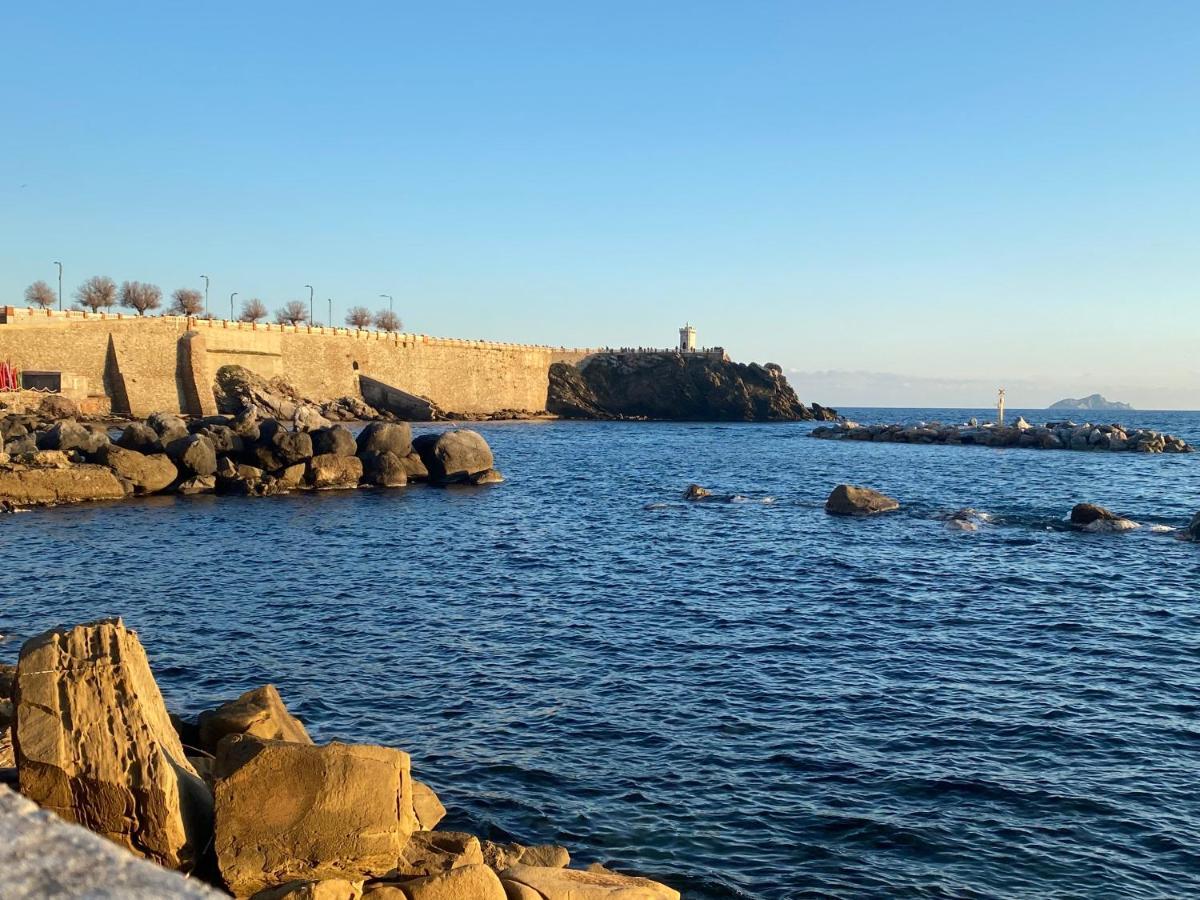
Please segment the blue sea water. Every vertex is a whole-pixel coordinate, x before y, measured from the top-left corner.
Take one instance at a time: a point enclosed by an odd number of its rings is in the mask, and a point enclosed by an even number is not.
[[[270,680],[316,736],[402,746],[451,811],[443,826],[527,842],[562,842],[580,863],[597,861],[669,882],[689,898],[910,897],[1176,897],[1200,895],[1200,547],[1148,529],[1121,535],[1076,534],[1063,526],[1073,503],[1093,500],[1144,523],[1180,527],[1200,508],[1200,455],[1160,456],[835,442],[807,438],[813,424],[531,423],[480,424],[509,482],[489,488],[335,492],[271,498],[173,498],[28,512],[0,520],[0,659],[11,661],[23,639],[50,626],[119,614],[140,632],[171,708],[192,713]],[[901,499],[901,511],[866,521],[829,518],[821,506],[840,481],[872,485]],[[1200,414],[1118,413],[1089,416],[1160,428],[1200,444]],[[858,421],[962,420],[988,411],[844,410]],[[995,521],[974,534],[948,530],[938,516],[966,505],[991,513]],[[687,504],[678,497],[692,480],[738,500]]]

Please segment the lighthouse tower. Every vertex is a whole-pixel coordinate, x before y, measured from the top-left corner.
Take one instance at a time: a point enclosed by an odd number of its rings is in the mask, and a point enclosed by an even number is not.
[[[685,324],[685,326],[679,329],[679,351],[684,354],[689,353],[694,353],[696,350],[696,329],[689,324]]]

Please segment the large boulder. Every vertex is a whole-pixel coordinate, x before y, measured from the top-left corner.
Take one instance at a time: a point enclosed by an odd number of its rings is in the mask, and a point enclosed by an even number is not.
[[[408,475],[404,462],[391,451],[367,451],[360,457],[363,469],[363,480],[366,484],[384,487],[394,487],[405,486],[408,482]]]
[[[37,439],[39,449],[49,450],[70,451],[74,450],[86,455],[94,454],[109,443],[107,435],[102,431],[90,429],[72,419],[67,419],[55,423],[49,430],[40,434]]]
[[[644,878],[622,875],[602,869],[577,870],[554,867],[527,866],[519,864],[501,873],[501,877],[506,886],[513,884],[534,890],[545,900],[680,900],[679,892],[660,883]]]
[[[360,433],[357,440],[357,450],[360,455],[371,451],[378,452],[390,451],[400,458],[406,457],[413,449],[413,445],[410,426],[406,423],[390,423],[374,422],[367,425]]]
[[[566,848],[556,845],[545,845],[525,846],[518,843],[495,843],[491,841],[481,841],[481,849],[485,863],[497,871],[501,872],[518,864],[543,867],[566,867],[570,862],[570,855]]]
[[[120,447],[146,454],[157,453],[163,450],[164,446],[157,432],[148,425],[142,422],[133,422],[126,426],[116,443]]]
[[[436,831],[418,831],[413,834],[401,855],[395,870],[388,878],[415,877],[424,877],[464,866],[485,864],[478,838],[467,833]]]
[[[42,399],[37,412],[41,418],[52,420],[70,418],[77,418],[80,414],[79,405],[73,400],[60,394],[49,394]]]
[[[899,509],[900,503],[893,498],[867,487],[841,484],[832,491],[825,504],[825,510],[828,514],[844,516],[865,516]]]
[[[314,455],[329,454],[347,456],[354,456],[357,451],[355,436],[346,428],[340,425],[334,425],[328,427],[315,430],[311,434]]]
[[[155,412],[146,418],[145,424],[155,431],[164,447],[174,441],[186,436],[189,432],[186,424],[183,419],[176,415],[164,412]]]
[[[215,449],[212,443],[207,437],[194,433],[175,440],[167,445],[167,453],[177,466],[182,477],[215,475],[217,467],[217,458]]]
[[[242,896],[293,880],[355,879],[384,875],[393,870],[414,829],[409,757],[402,751],[375,746],[334,743],[325,746],[260,739],[249,735],[230,735],[220,742],[215,767],[216,825],[214,842],[220,874],[234,895]]]
[[[308,461],[308,482],[316,489],[356,488],[363,476],[363,462],[355,456],[346,456],[329,453],[315,456]]]
[[[421,781],[413,780],[413,810],[418,829],[429,831],[433,830],[446,814],[446,809],[432,788]]]
[[[284,466],[304,462],[314,455],[312,437],[307,432],[289,432],[280,428],[272,436],[270,442],[273,451]]]
[[[179,470],[167,455],[159,453],[147,455],[115,445],[109,445],[101,450],[97,457],[97,461],[110,469],[118,476],[131,484],[135,494],[151,494],[164,490],[177,480]]]
[[[276,887],[265,889],[254,894],[251,900],[360,900],[363,894],[363,880],[328,879],[319,881],[292,881]]]
[[[220,740],[230,734],[248,735],[264,739],[286,741],[309,744],[313,743],[302,723],[288,711],[276,687],[272,683],[251,690],[213,710],[203,711],[197,718],[199,747],[207,752],[215,754]]]
[[[413,441],[413,447],[420,456],[429,473],[430,478],[440,483],[465,482],[474,476],[492,469],[494,460],[490,447],[480,433],[469,429],[453,429],[441,433],[421,435]]]
[[[390,897],[403,898],[407,900],[507,900],[504,887],[496,873],[490,867],[480,864],[459,867],[434,875],[404,881],[399,887],[400,894],[389,894],[382,891],[374,892],[369,889],[363,896],[376,900],[386,900]]]
[[[0,500],[19,506],[48,505],[82,501],[123,499],[126,495],[125,487],[111,469],[100,465],[45,464],[41,459],[33,458],[26,464],[0,466]]]
[[[40,806],[107,837],[135,853],[170,868],[190,871],[197,865],[211,836],[211,793],[186,758],[138,638],[117,619],[49,631],[26,642],[20,653],[15,688],[15,748],[21,791]]]
[[[1138,523],[1118,515],[1101,506],[1088,503],[1081,503],[1073,507],[1070,514],[1070,524],[1075,528],[1092,532],[1111,532],[1133,530],[1140,527]]]

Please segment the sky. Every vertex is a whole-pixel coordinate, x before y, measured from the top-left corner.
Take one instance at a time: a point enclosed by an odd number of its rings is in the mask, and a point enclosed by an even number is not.
[[[671,346],[685,321],[740,361],[778,362],[804,399],[857,406],[876,390],[898,405],[987,405],[1003,383],[1015,408],[1098,392],[1143,408],[1200,408],[1200,7],[1196,2],[703,2],[514,3],[10,3],[0,22],[0,302],[20,305],[25,286],[40,278],[57,285],[56,259],[64,262],[66,295],[91,274],[200,289],[209,274],[211,308],[221,314],[232,291],[276,308],[315,289],[318,320],[391,293],[408,331],[573,346]]]

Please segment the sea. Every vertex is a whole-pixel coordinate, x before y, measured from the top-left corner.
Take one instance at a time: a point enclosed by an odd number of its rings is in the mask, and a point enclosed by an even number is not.
[[[807,437],[817,423],[701,424],[532,421],[480,424],[507,483],[477,488],[336,491],[269,498],[168,497],[27,512],[0,520],[0,661],[13,661],[23,640],[49,627],[120,615],[140,633],[170,709],[190,715],[270,681],[318,740],[371,741],[408,750],[415,776],[435,787],[450,812],[441,826],[499,840],[567,845],[576,864],[597,863],[664,881],[689,898],[1174,898],[1200,895],[1200,546],[1175,539],[1200,506],[1200,454],[1150,455],[823,441]],[[1200,413],[1074,413],[1010,410],[1036,422],[1072,417],[1162,429],[1200,445]],[[822,502],[838,482],[870,485],[901,500],[900,511],[864,520],[827,517]],[[1094,501],[1147,526],[1121,535],[1078,533],[1066,525],[1072,505]],[[992,410],[845,409],[857,422],[961,422]],[[944,516],[966,506],[987,514],[977,532],[948,529]],[[697,504],[680,496],[693,481],[718,496]]]

